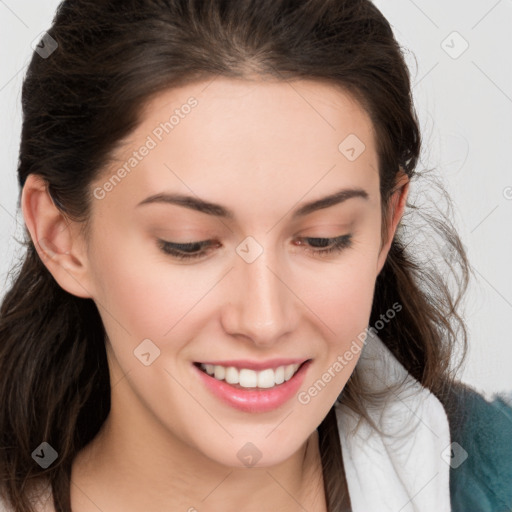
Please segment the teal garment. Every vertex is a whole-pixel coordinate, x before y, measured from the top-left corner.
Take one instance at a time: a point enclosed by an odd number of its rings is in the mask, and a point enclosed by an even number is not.
[[[443,404],[449,418],[451,441],[460,444],[464,452],[457,445],[453,446],[452,456],[454,461],[450,468],[450,489],[452,512],[512,512],[512,406],[502,397],[495,394],[490,402],[474,390],[464,385],[458,385],[452,392],[448,404]],[[460,461],[466,456],[467,451],[467,458],[459,465]]]

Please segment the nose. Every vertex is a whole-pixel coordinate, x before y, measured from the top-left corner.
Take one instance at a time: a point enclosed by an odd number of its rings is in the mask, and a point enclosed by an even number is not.
[[[276,258],[272,257],[269,250],[265,249],[255,261],[248,263],[241,258],[237,259],[234,269],[230,274],[229,288],[226,295],[227,299],[223,305],[221,317],[222,324],[225,331],[231,335],[249,338],[254,345],[267,346],[276,343],[284,336],[294,331],[297,324],[300,312],[298,306],[299,302],[290,285],[290,273],[285,271],[283,265],[278,265]]]

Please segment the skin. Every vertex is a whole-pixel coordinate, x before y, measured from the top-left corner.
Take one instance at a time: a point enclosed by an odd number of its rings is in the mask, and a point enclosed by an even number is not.
[[[39,177],[30,175],[22,192],[23,216],[42,259],[61,287],[76,296],[92,298],[98,307],[108,335],[106,342],[112,385],[112,410],[98,436],[77,456],[72,469],[71,501],[77,511],[196,511],[326,510],[316,429],[344,387],[357,362],[359,353],[306,405],[293,398],[278,409],[264,413],[243,413],[219,401],[203,386],[191,365],[194,361],[296,357],[313,360],[300,392],[312,386],[368,325],[376,279],[386,259],[395,230],[403,213],[410,183],[403,172],[390,203],[388,241],[381,247],[381,210],[377,156],[372,122],[346,92],[316,81],[274,82],[222,79],[188,85],[159,94],[147,104],[142,121],[91,188],[102,186],[158,126],[193,95],[199,102],[104,198],[92,200],[90,239],[84,239],[79,225],[65,218],[54,205]],[[173,204],[136,205],[148,196],[165,191],[188,194],[232,209],[235,219],[222,219]],[[220,244],[196,260],[182,261],[161,252],[156,238],[174,242],[217,240]],[[291,213],[301,205],[347,187],[365,189],[369,199],[353,198],[294,220]],[[334,237],[352,233],[352,245],[337,253],[318,255],[304,237]],[[367,148],[352,162],[337,147],[349,134],[356,134]],[[250,264],[237,254],[236,247],[249,235],[261,245],[263,253]],[[151,339],[161,354],[147,367],[133,355],[143,339]],[[236,454],[248,441],[256,446],[262,457],[253,467],[244,466]]]

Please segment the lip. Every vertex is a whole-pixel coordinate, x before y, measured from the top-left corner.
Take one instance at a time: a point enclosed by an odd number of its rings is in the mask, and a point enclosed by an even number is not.
[[[279,358],[266,361],[235,360],[221,361],[201,361],[196,364],[203,364],[218,365],[226,367],[234,367],[238,369],[250,369],[256,371],[262,371],[266,369],[275,369],[280,366],[284,366],[292,364],[301,364],[308,360],[307,358]]]
[[[252,388],[240,389],[234,387],[224,381],[220,381],[202,371],[196,364],[191,364],[195,372],[210,392],[224,403],[238,410],[245,412],[259,413],[266,412],[279,408],[291,399],[297,392],[304,381],[306,373],[312,362],[311,359],[305,361],[291,379],[270,389],[256,389]]]

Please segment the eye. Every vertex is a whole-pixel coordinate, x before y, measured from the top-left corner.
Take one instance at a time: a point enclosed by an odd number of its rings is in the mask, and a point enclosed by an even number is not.
[[[188,259],[197,258],[205,255],[206,253],[205,247],[212,245],[214,245],[211,240],[183,243],[173,243],[162,240],[158,240],[158,245],[163,252],[172,256],[178,259]],[[221,245],[217,243],[216,246]]]
[[[158,246],[164,253],[181,260],[199,258],[206,255],[209,249],[221,246],[219,242],[211,240],[183,243],[175,243],[162,240],[158,240]],[[303,241],[306,241],[309,247],[304,248],[306,251],[315,255],[325,256],[331,254],[340,252],[352,246],[352,235],[348,234],[337,237],[329,238],[303,237],[299,239],[298,245],[305,245]]]
[[[302,245],[301,240],[306,240],[309,245],[315,249],[308,248],[307,246],[306,251],[314,254],[314,255],[325,256],[331,254],[338,253],[352,246],[352,234],[348,234],[332,238],[326,238],[304,237],[300,239],[299,245]]]

